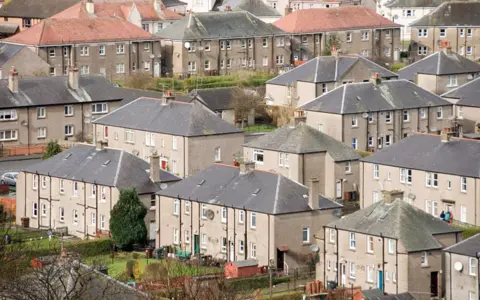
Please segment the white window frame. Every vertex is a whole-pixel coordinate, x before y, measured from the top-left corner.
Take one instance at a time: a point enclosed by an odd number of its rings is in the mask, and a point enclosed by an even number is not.
[[[17,120],[18,118],[18,116],[16,110],[12,109],[13,110],[0,110],[0,121],[10,121]]]
[[[385,120],[387,124],[391,124],[392,122],[392,112],[390,111],[386,111],[385,114]]]
[[[91,105],[92,113],[93,114],[101,114],[108,113],[108,104],[106,103],[94,103]]]
[[[264,162],[264,152],[263,150],[255,149],[253,151],[253,161],[257,164],[263,164]],[[259,158],[260,155],[262,158],[261,162],[258,158]]]
[[[80,46],[80,56],[89,56],[89,47],[87,46]]]
[[[250,215],[250,227],[251,229],[255,229],[257,224],[257,217],[255,212],[251,212]]]
[[[467,191],[467,179],[468,178],[464,177],[459,178],[462,180],[460,180],[461,184],[461,192],[466,193]]]
[[[477,274],[477,262],[475,258],[471,257],[469,259],[469,275],[474,276],[478,275]]]
[[[374,253],[374,246],[375,240],[373,236],[367,236],[367,253]]]
[[[38,206],[37,202],[33,202],[32,209],[32,217],[38,217]]]
[[[100,56],[104,56],[106,52],[105,51],[105,45],[100,45],[99,48],[99,54]]]
[[[101,214],[100,217],[100,229],[105,229],[106,227],[105,228],[106,220],[106,216],[103,214]]]
[[[65,220],[65,211],[64,207],[59,207],[59,221],[63,223]]]
[[[172,148],[173,150],[177,150],[177,138],[176,136],[172,136]]]
[[[406,183],[408,184],[412,184],[413,178],[413,171],[411,169],[407,169],[406,172]]]
[[[350,174],[351,172],[351,163],[350,161],[346,161],[345,164],[345,172],[346,174]]]
[[[439,31],[439,36],[440,38],[444,38],[448,35],[447,34],[446,28],[440,28]]]
[[[92,212],[91,215],[91,223],[92,225],[96,225],[96,214]]]
[[[374,164],[373,167],[373,178],[375,179],[379,179],[379,166],[378,164]]]
[[[356,238],[355,233],[351,232],[349,232],[349,249],[355,250],[356,248]]]
[[[173,206],[173,215],[178,216],[179,216],[180,212],[180,200],[176,199],[174,199]]]
[[[458,79],[457,75],[448,75],[447,83],[447,87],[454,87],[458,86]]]
[[[116,73],[119,74],[124,74],[125,72],[125,64],[123,63],[117,63],[116,66]]]
[[[76,197],[78,196],[78,183],[77,181],[73,181],[72,185],[73,191],[73,196]]]
[[[420,262],[422,267],[425,267],[429,265],[428,262],[428,253],[427,251],[423,251],[421,255]]]
[[[206,204],[201,204],[201,218],[203,219],[207,219],[206,212],[207,212],[207,208]]]
[[[178,245],[180,242],[179,229],[175,228],[173,228],[173,244]]]
[[[116,44],[116,54],[118,55],[125,54],[125,45],[123,44]]]
[[[256,258],[257,254],[256,256],[257,252],[257,248],[255,243],[250,242],[250,258]]]
[[[394,254],[395,252],[395,248],[394,246],[395,240],[391,239],[388,239],[388,253],[390,254]]]
[[[190,230],[186,229],[184,232],[184,235],[185,239],[184,239],[186,244],[190,244]]]
[[[426,109],[424,108],[420,108],[419,113],[421,119],[425,119],[426,117]]]
[[[329,242],[333,244],[335,243],[335,229],[330,228],[329,231]]]
[[[32,187],[33,190],[37,190],[38,186],[38,176],[37,174],[33,174]]]
[[[462,205],[460,207],[460,220],[461,222],[466,223],[467,221],[467,210],[466,206]]]
[[[238,219],[239,224],[244,224],[245,220],[244,215],[245,217],[245,212],[243,210],[239,210],[239,216],[238,214],[239,221]]]
[[[354,128],[358,127],[358,116],[356,115],[352,115],[351,124],[352,128]]]
[[[356,150],[358,147],[358,139],[356,138],[352,138],[352,148]]]
[[[64,116],[73,116],[74,114],[74,110],[73,105],[65,105],[64,108]]]
[[[401,168],[400,171],[400,175],[399,179],[400,183],[406,183],[406,174],[407,172],[405,168]]]
[[[396,283],[397,279],[396,274],[396,272],[392,272],[392,282]]]
[[[361,40],[364,41],[368,41],[369,39],[369,31],[362,31],[361,36],[362,36]]]
[[[135,140],[134,131],[130,129],[125,129],[125,142],[127,143],[134,144]]]
[[[226,237],[222,237],[221,242],[221,253],[226,253],[227,251],[227,246],[228,242]]]
[[[72,223],[75,225],[79,224],[78,223],[78,210],[74,209],[73,208],[72,215]]]
[[[202,249],[206,249],[207,247],[207,235],[206,233],[202,233],[201,240],[201,247]]]
[[[367,273],[366,278],[366,282],[370,283],[374,283],[374,266],[370,265],[367,265],[366,272]]]
[[[308,227],[304,227],[302,230],[302,240],[304,244],[306,244],[310,243],[310,228]],[[305,232],[306,234],[306,239],[305,236]]]
[[[228,213],[228,211],[226,207],[222,207],[221,212],[221,222],[223,223],[227,223]]]
[[[47,206],[46,204],[42,204],[41,208],[42,216],[47,216]]]
[[[356,266],[354,262],[350,262],[349,265],[349,278],[352,279],[356,279]]]
[[[410,115],[408,110],[403,110],[402,114],[403,118],[403,122],[408,122],[410,121],[410,117],[409,117]]]
[[[189,201],[185,201],[185,213],[186,215],[190,215],[191,209],[191,202]]]
[[[221,160],[221,149],[220,147],[216,147],[214,151],[215,151],[215,155],[214,153],[215,158],[215,162],[220,162]]]

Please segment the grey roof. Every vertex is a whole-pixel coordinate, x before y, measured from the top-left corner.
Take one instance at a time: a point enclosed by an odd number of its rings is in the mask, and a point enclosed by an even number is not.
[[[457,88],[445,93],[441,96],[445,98],[449,98],[458,99],[457,105],[462,106],[480,107],[480,97],[478,97],[478,91],[480,91],[480,77],[474,80],[467,83]]]
[[[412,81],[414,81],[416,74],[443,75],[474,73],[480,73],[480,64],[470,60],[463,56],[453,52],[447,54],[442,51],[432,54],[399,70],[398,73],[400,78]]]
[[[159,195],[174,198],[189,199],[203,203],[207,203],[217,205],[221,205],[269,214],[284,214],[308,211],[312,210],[308,203],[308,188],[279,174],[270,172],[255,170],[245,174],[241,174],[239,168],[231,166],[215,164],[183,180],[168,187],[169,188],[156,193]],[[319,195],[319,200],[320,209],[330,209],[341,208],[342,206],[331,201]]]
[[[157,91],[137,89],[118,87],[117,86],[111,94],[113,97],[122,99],[121,105],[125,105],[137,99],[142,97],[151,98],[161,98],[164,96],[164,92]],[[193,98],[192,96],[183,94],[174,94],[174,100],[181,102],[190,102]]]
[[[367,207],[328,224],[327,227],[370,235],[396,239],[403,245],[408,252],[414,252],[444,248],[442,245],[433,235],[462,232],[440,219],[425,212],[402,200],[398,199],[389,204],[382,201],[377,202]]]
[[[444,249],[445,252],[453,253],[461,255],[473,257],[477,257],[477,253],[479,253],[480,251],[480,233],[478,233],[458,243]]]
[[[71,148],[56,155],[48,159],[27,167],[22,171],[71,180],[75,180],[107,186],[123,188],[135,187],[140,194],[150,193],[154,193],[159,190],[158,186],[151,181],[149,177],[149,163],[123,150],[110,148],[105,148],[101,150],[97,150],[95,146],[82,144]],[[160,180],[163,182],[171,182],[180,180],[180,178],[163,170],[160,170]]]
[[[241,38],[280,35],[286,35],[283,31],[271,24],[264,22],[249,12],[243,11],[226,11],[224,12],[216,12],[192,13],[177,21],[173,24],[158,32],[157,35],[163,38],[173,40],[186,40],[209,39]],[[190,19],[190,28],[188,26]]]
[[[21,45],[17,45],[11,44],[0,43],[0,67],[1,67],[8,61],[23,49],[26,46]]]
[[[204,105],[196,100],[187,103],[175,101],[170,101],[166,104],[162,104],[160,99],[147,98],[142,97],[94,121],[93,123],[145,131],[164,133],[179,136],[199,136],[238,133],[242,131],[219,117]]]
[[[182,6],[187,6],[187,3],[182,1],[176,0],[162,0],[162,2],[165,6],[166,7]]]
[[[303,122],[301,122],[296,125],[286,125],[282,127],[257,138],[244,145],[246,147],[270,150],[281,152],[301,154],[306,153],[326,152],[336,161],[356,160],[360,158],[359,154],[352,148],[330,136],[318,130],[311,127]]]
[[[391,294],[392,295],[377,296],[369,297],[364,300],[415,300],[415,299],[412,294],[408,293],[410,292],[406,292],[404,293],[403,293],[395,295]]]
[[[439,135],[416,134],[400,140],[389,146],[362,159],[363,162],[400,167],[403,168],[421,170],[431,172],[477,178],[480,178],[480,142],[475,140],[451,138],[450,142],[442,142]]]
[[[50,17],[70,7],[79,2],[79,0],[44,0],[40,1],[36,0],[26,0],[16,1],[15,0],[6,2],[0,9],[0,17],[13,17],[34,18],[45,19]]]
[[[5,22],[0,22],[0,34],[11,35],[15,33],[16,33],[19,28],[19,25],[17,24]]]
[[[280,18],[282,16],[276,9],[271,6],[266,4],[264,1],[260,0],[217,0],[213,10],[225,11],[228,5],[232,10],[240,10],[247,11],[254,15],[258,17],[276,17]]]
[[[242,260],[233,262],[236,266],[240,268],[243,267],[258,266],[258,261],[254,259],[249,259],[247,260]]]
[[[267,84],[284,85],[291,85],[297,81],[301,81],[317,83],[330,82],[334,82],[342,79],[345,74],[354,66],[358,64],[364,65],[368,71],[364,74],[364,78],[367,79],[371,77],[374,73],[378,73],[383,78],[397,78],[398,75],[379,65],[360,56],[341,56],[337,59],[333,56],[320,56],[310,60],[306,63],[299,66],[268,81]]]
[[[219,88],[212,88],[193,90],[190,94],[191,97],[195,97],[213,111],[219,111],[231,109],[233,105],[231,105],[233,94],[238,87],[221,87]],[[245,88],[245,92],[258,93],[256,94],[261,95],[257,89]]]
[[[434,94],[407,80],[402,79],[400,80],[393,80],[383,81],[378,85],[368,82],[345,84],[306,103],[298,108],[303,110],[339,114],[352,114],[368,112],[387,111],[402,109],[408,109],[424,107],[451,106],[452,104],[439,96]]]
[[[361,291],[362,295],[368,298],[369,297],[379,296],[383,296],[384,294],[377,288],[372,288],[374,289],[363,290]]]
[[[444,2],[449,0],[392,0],[383,5],[386,7],[393,7],[391,8],[398,7],[436,7],[440,5]]]
[[[463,137],[471,139],[480,139],[480,133],[465,133],[464,132]]]
[[[412,27],[427,26],[459,26],[463,27],[468,26],[480,26],[480,2],[472,1],[447,1],[440,5],[432,12],[411,24]]]
[[[98,75],[90,75],[86,76],[80,76],[79,81],[79,89],[73,90],[68,87],[68,78],[64,76],[35,77],[19,79],[19,93],[12,93],[8,87],[8,79],[4,79],[0,80],[0,108],[59,105],[89,101],[118,101],[122,99],[112,95],[114,90],[114,86],[102,76]]]

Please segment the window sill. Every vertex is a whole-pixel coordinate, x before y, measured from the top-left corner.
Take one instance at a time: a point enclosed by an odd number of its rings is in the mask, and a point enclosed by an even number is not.
[[[208,248],[205,246],[203,246],[200,248],[206,250]]]
[[[46,139],[46,136],[42,137],[37,137],[38,140],[42,140]]]
[[[421,265],[421,268],[428,268],[431,266],[427,265]]]
[[[356,252],[356,248],[349,248],[349,251]]]
[[[366,254],[369,255],[374,255],[374,251],[367,251]]]
[[[32,219],[37,219],[39,217],[36,216],[32,216]]]
[[[376,282],[367,280],[366,283],[373,284]]]
[[[156,210],[156,208],[157,207],[153,206],[149,208],[151,212],[152,211]]]
[[[352,173],[350,170],[349,172],[345,172],[346,175],[351,175]]]
[[[63,224],[65,221],[63,220],[58,220],[60,221],[58,222]]]

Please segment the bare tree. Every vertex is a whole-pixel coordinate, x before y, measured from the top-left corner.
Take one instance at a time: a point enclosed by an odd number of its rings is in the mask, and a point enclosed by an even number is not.
[[[233,89],[231,99],[231,106],[235,113],[237,119],[241,119],[241,128],[244,128],[244,122],[251,114],[255,114],[263,111],[265,107],[264,100],[258,91],[254,89],[246,88],[242,86],[238,86]]]

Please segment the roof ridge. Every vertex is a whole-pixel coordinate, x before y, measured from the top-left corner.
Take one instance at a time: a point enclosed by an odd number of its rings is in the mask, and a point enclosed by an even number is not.
[[[434,56],[435,55],[439,53],[437,52],[435,52],[421,59],[414,62],[413,63],[406,66],[398,70],[399,71],[410,68],[411,67],[418,63],[423,61],[429,58]]]
[[[113,183],[115,187],[116,186],[117,186],[118,177],[120,172],[121,164],[122,166],[123,155],[125,151],[125,150],[122,149],[120,152],[120,155],[119,160],[117,165],[117,169],[115,175]]]
[[[449,252],[449,250],[458,246],[464,243],[465,242],[472,240],[475,238],[480,237],[480,233],[478,233],[474,235],[469,237],[468,238],[461,241],[457,243],[447,247],[443,249],[443,251],[448,252]]]
[[[446,95],[462,88],[474,82],[475,82],[480,79],[480,77],[477,77],[477,78],[457,87],[451,90],[440,95],[441,97],[445,97],[450,98],[447,96]]]

